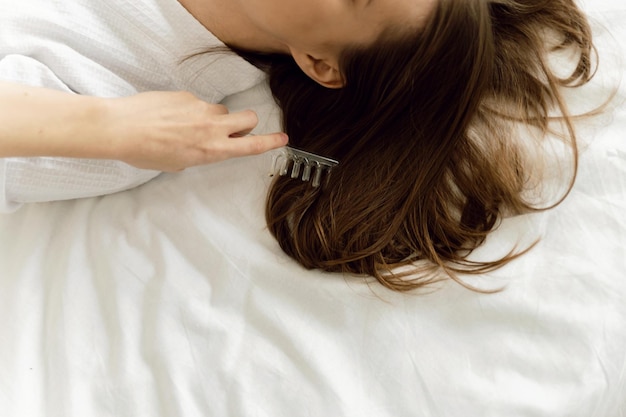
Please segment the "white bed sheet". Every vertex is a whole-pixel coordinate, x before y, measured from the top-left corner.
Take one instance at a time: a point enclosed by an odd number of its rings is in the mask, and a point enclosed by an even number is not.
[[[582,129],[589,146],[582,155],[578,181],[566,202],[551,211],[507,219],[475,256],[492,257],[518,240],[529,242],[541,235],[541,241],[529,254],[501,269],[472,281],[492,288],[505,284],[505,290],[493,295],[476,294],[448,281],[426,294],[396,294],[354,278],[303,270],[282,253],[264,226],[263,208],[271,156],[245,158],[162,176],[136,189],[104,197],[72,201],[27,205],[14,214],[0,216],[0,417],[151,416],[374,416],[378,417],[457,416],[542,416],[626,417],[626,105],[626,87],[621,85],[615,112]],[[265,130],[275,129],[278,115],[262,86],[230,99],[232,109],[252,106],[260,112]],[[620,1],[593,4],[618,40],[626,39],[626,4]],[[609,87],[597,87],[592,93],[598,95]],[[626,66],[615,67],[623,75]]]

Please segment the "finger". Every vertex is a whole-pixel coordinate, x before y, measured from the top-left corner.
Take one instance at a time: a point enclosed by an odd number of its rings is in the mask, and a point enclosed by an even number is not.
[[[233,133],[228,136],[231,138],[238,138],[243,137],[251,133],[252,129],[246,129],[246,130],[239,132]]]
[[[228,136],[241,136],[241,133],[247,134],[257,126],[258,122],[258,116],[253,110],[246,110],[244,111],[222,115],[221,120]]]
[[[226,143],[224,150],[228,155],[228,157],[234,157],[260,154],[279,147],[287,145],[288,139],[287,135],[283,133],[274,133],[272,134],[247,136],[239,138],[233,138]]]
[[[228,115],[229,111],[227,107],[221,104],[210,104],[210,111],[212,114],[219,115]]]

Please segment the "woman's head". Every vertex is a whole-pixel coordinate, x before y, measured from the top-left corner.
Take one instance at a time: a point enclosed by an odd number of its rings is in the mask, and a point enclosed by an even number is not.
[[[437,270],[480,272],[505,264],[513,255],[491,262],[474,263],[465,259],[495,225],[503,209],[518,211],[533,209],[522,197],[530,176],[524,164],[524,146],[514,134],[514,124],[521,122],[547,132],[550,112],[556,108],[564,117],[573,140],[573,132],[560,98],[559,87],[582,84],[591,78],[591,39],[586,20],[571,0],[488,1],[439,0],[424,26],[412,33],[398,31],[365,47],[355,46],[344,51],[338,63],[346,84],[339,90],[327,90],[306,77],[290,57],[276,57],[269,69],[271,89],[283,111],[285,128],[293,145],[341,161],[324,188],[316,189],[293,179],[277,178],[269,192],[266,215],[269,227],[285,252],[306,267],[375,276],[382,284],[395,289],[411,289],[435,278]],[[547,56],[556,48],[571,48],[578,53],[570,78],[558,79],[547,66]],[[424,260],[411,277],[391,274],[392,269]]]
[[[339,66],[340,57],[346,49],[357,47],[366,47],[377,41],[384,33],[401,28],[402,32],[407,33],[415,31],[424,25],[431,13],[437,0],[248,0],[240,0],[242,7],[255,31],[278,49],[288,52],[304,72],[313,79],[326,87],[337,88],[341,87],[344,81]]]

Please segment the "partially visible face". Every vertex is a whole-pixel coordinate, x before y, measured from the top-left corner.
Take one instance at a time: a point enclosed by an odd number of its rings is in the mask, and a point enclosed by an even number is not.
[[[383,32],[388,29],[411,30],[424,26],[438,0],[239,0],[249,16],[250,21],[264,34],[285,46],[291,52],[304,53],[320,59],[338,60],[341,53],[346,47],[365,46],[376,41]]]

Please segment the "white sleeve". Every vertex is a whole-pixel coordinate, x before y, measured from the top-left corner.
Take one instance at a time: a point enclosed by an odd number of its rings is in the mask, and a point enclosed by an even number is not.
[[[38,157],[36,158],[10,158],[0,159],[0,211],[9,212],[16,210],[23,203],[73,199],[108,194],[132,188],[148,181],[161,173],[157,171],[138,169],[119,161],[86,159]],[[0,79],[31,85],[39,86],[72,92],[50,69],[40,62],[32,58],[20,55],[9,55],[0,60]]]
[[[9,213],[14,211],[18,209],[21,205],[21,204],[7,199],[5,175],[6,167],[6,160],[1,158],[0,159],[0,213]]]
[[[65,158],[38,157],[36,158],[7,158],[4,162],[4,205],[9,210],[14,209],[16,204],[34,202],[63,200],[90,197],[118,192],[132,188],[142,184],[158,175],[159,171],[143,170],[137,169],[120,161]]]

